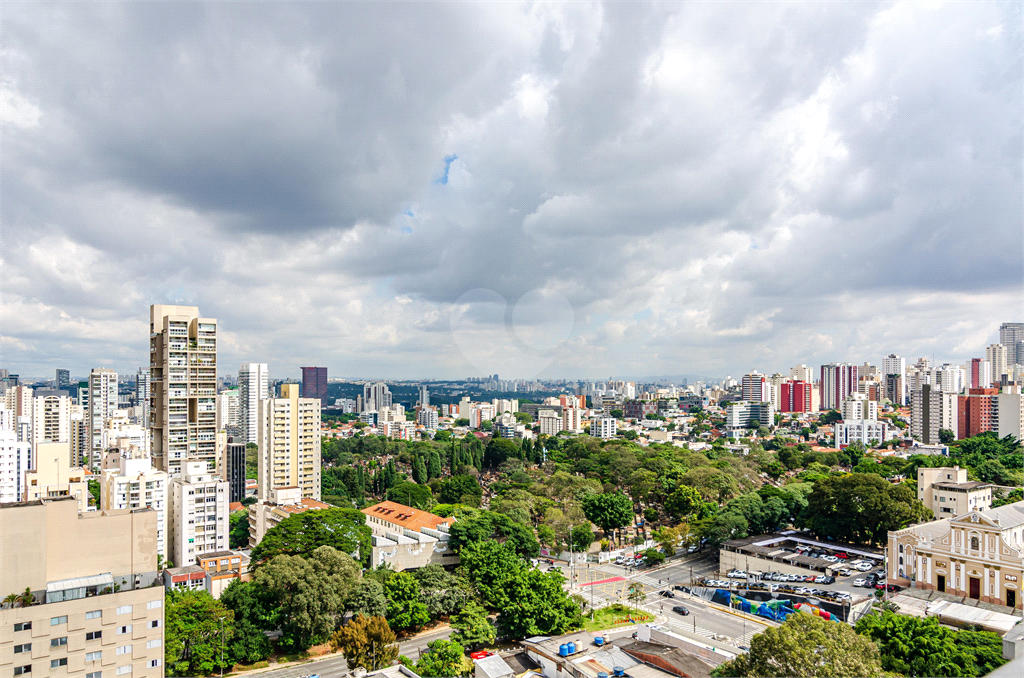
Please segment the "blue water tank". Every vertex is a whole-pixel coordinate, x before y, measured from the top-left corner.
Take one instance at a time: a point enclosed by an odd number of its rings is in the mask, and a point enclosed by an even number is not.
[[[601,636],[596,636],[594,640],[596,645],[599,646],[603,646],[604,642],[605,642],[605,638]]]
[[[608,678],[608,674],[605,672],[598,672],[598,678]]]
[[[576,646],[575,643],[570,641],[568,644],[568,652],[571,656],[571,654],[575,654],[576,650]]]
[[[619,666],[614,666],[616,667],[613,667],[614,676],[618,677],[622,677],[624,675],[624,671],[623,667]]]
[[[569,653],[568,645],[566,644],[562,644],[559,648],[559,655],[563,657],[566,657]]]

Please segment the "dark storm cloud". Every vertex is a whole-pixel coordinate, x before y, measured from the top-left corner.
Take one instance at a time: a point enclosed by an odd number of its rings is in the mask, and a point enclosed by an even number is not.
[[[980,353],[998,324],[1021,312],[1021,35],[1010,3],[895,3],[479,4],[371,3],[5,4],[3,67],[4,364],[44,375],[57,364],[131,366],[145,360],[146,306],[158,302],[189,303],[220,319],[222,364],[265,359],[281,374],[314,360],[346,374],[461,374],[474,366],[459,343],[507,345],[503,316],[453,307],[470,289],[490,289],[511,308],[524,330],[540,326],[563,298],[572,306],[575,330],[546,371],[579,375],[771,370],[820,359],[876,360],[889,351],[929,350],[957,360]],[[448,319],[453,309],[472,319],[465,336],[452,336]]]

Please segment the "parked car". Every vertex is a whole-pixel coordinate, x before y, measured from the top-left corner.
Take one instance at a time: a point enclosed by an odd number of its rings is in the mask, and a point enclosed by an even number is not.
[[[673,606],[672,611],[683,616],[686,616],[690,614],[690,611],[686,607],[682,606]]]
[[[688,591],[688,587],[687,587],[683,585],[677,585],[679,584],[672,586],[673,590],[680,591],[684,591],[684,592]]]
[[[659,592],[659,595],[663,597],[671,598],[675,598],[675,594],[670,590],[664,590]]]
[[[839,560],[836,556],[830,555],[824,555],[826,556],[822,556],[822,559],[833,563],[838,561]]]
[[[862,563],[855,566],[855,569],[862,572],[867,572],[871,570],[872,566],[867,563]]]
[[[696,552],[699,551],[699,546],[695,545],[688,546],[687,553],[691,554]]]
[[[855,587],[867,587],[867,580],[863,578],[858,578],[854,580],[852,585]]]
[[[826,583],[826,579],[828,578],[823,575],[814,578],[814,583],[822,584]]]
[[[845,560],[849,559],[849,555],[844,552],[839,552],[834,554],[837,558],[844,560]]]
[[[846,577],[851,576],[852,572],[852,571],[846,568],[844,568],[837,571],[837,573],[841,576]]]
[[[470,653],[470,659],[476,660],[491,656],[493,655],[493,652],[480,650],[482,651],[478,651]]]

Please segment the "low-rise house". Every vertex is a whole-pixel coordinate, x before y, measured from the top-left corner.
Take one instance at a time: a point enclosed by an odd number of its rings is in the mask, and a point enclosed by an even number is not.
[[[302,490],[298,487],[281,487],[271,489],[269,501],[260,501],[249,506],[249,549],[254,548],[263,538],[267,532],[289,516],[298,514],[311,510],[332,509],[331,505],[318,500],[302,497]]]
[[[372,543],[371,566],[375,567],[386,563],[396,571],[419,568],[429,564],[439,564],[445,566],[456,566],[459,561],[458,555],[448,547],[448,530],[456,519],[437,516],[431,513],[389,501],[385,501],[362,510],[372,533],[371,539]]]

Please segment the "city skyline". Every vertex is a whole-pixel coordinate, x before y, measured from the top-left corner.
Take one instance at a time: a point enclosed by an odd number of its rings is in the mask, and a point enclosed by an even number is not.
[[[498,372],[509,377],[688,374],[723,375],[839,361],[876,362],[890,352],[962,363],[996,340],[998,323],[1023,319],[1019,32],[1013,6],[984,2],[934,5],[887,3],[730,4],[434,4],[379,8],[353,4],[12,4],[5,9],[3,68],[3,316],[0,363],[27,376],[109,367],[127,375],[148,364],[147,305],[195,305],[220,322],[220,363],[225,374],[250,361],[267,361],[273,374],[297,376],[302,365],[325,365],[334,376],[441,378]]]

